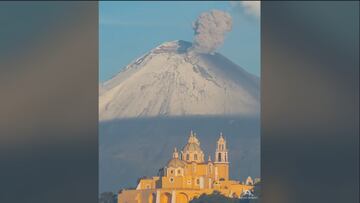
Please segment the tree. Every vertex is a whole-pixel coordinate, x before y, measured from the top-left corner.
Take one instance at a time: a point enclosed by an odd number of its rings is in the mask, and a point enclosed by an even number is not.
[[[218,191],[214,191],[211,195],[203,194],[197,198],[194,198],[194,199],[189,202],[191,203],[247,203],[250,201],[246,199],[231,198],[223,195]]]

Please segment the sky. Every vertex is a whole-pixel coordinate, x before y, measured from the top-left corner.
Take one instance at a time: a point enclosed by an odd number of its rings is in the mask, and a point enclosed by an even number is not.
[[[130,1],[127,2],[123,1],[100,1],[99,20],[99,60],[99,81],[103,82],[114,76],[126,66],[134,60],[162,43],[166,41],[179,40],[193,41],[194,32],[192,28],[192,24],[201,13],[215,9],[228,12],[232,16],[233,22],[232,30],[226,35],[224,44],[216,51],[222,54],[254,75],[260,76],[260,22],[259,13],[254,12],[254,8],[252,4],[242,4],[238,2],[214,1],[188,1],[184,2],[178,1],[169,2],[163,1],[152,2]]]

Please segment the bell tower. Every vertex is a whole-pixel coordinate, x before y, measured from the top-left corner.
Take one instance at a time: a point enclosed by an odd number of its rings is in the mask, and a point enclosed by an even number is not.
[[[226,144],[226,140],[224,138],[222,133],[220,133],[220,136],[217,142],[217,146],[215,154],[215,163],[228,163],[228,152]]]
[[[215,160],[214,164],[215,174],[215,181],[229,180],[229,168],[228,155],[228,151],[225,138],[224,138],[222,133],[220,133],[220,136],[217,142],[217,147],[215,153]]]

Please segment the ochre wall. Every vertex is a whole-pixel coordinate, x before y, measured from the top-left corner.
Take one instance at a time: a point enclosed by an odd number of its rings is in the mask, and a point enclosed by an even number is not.
[[[170,189],[150,189],[146,190],[125,190],[118,194],[118,203],[156,203],[156,197],[160,198],[160,203],[171,203],[172,196],[175,195],[175,199],[176,203],[187,203],[194,198],[198,197],[202,194],[212,194],[214,191],[214,189],[206,189],[200,190],[192,189],[178,189],[174,190]],[[231,182],[228,182],[229,186],[228,189],[218,189],[219,192],[226,196],[229,196],[235,193],[238,197],[244,190],[249,190],[253,188],[253,186],[243,185],[240,184],[232,185]]]

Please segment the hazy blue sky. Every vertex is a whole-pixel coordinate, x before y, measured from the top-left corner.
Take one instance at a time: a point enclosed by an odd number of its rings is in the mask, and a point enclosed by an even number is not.
[[[138,57],[165,41],[175,40],[179,39],[192,42],[193,36],[192,24],[201,13],[212,9],[216,9],[226,11],[230,13],[233,19],[233,28],[231,32],[227,34],[224,44],[217,51],[255,75],[260,75],[260,21],[257,17],[250,15],[239,7],[234,7],[228,2],[182,2],[178,1],[174,2],[141,2],[137,1],[131,2],[108,2],[100,1],[99,25],[100,42],[99,46],[100,50],[100,61],[99,80],[102,82],[112,77],[125,66]]]

